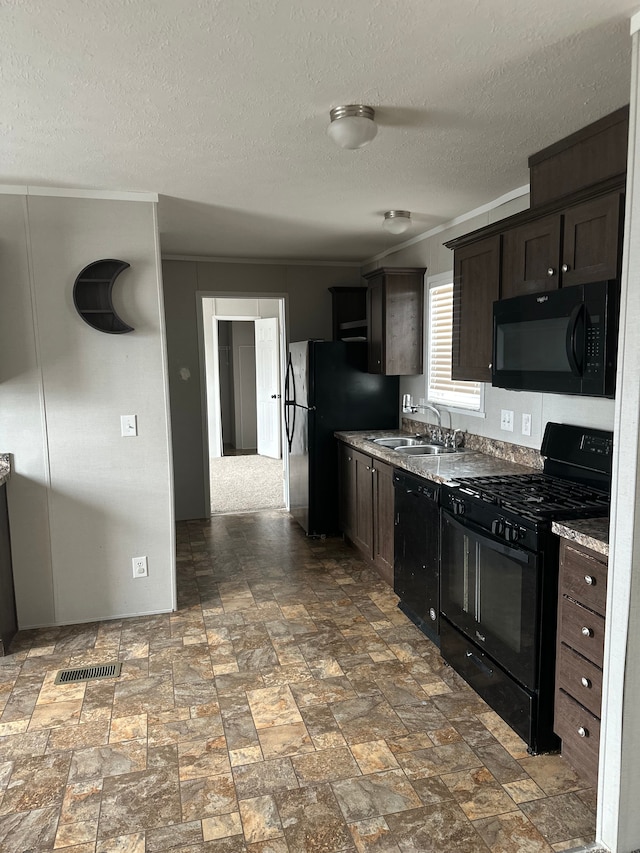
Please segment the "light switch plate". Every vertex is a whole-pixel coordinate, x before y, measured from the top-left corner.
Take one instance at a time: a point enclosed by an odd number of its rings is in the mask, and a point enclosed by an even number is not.
[[[121,415],[121,433],[122,437],[126,437],[137,436],[137,415]]]
[[[522,419],[521,430],[523,436],[531,436],[531,413],[522,413]]]

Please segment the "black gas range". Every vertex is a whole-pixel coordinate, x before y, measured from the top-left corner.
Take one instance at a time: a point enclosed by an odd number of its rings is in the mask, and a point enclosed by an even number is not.
[[[441,487],[441,648],[443,656],[525,740],[533,753],[557,748],[557,739],[553,732],[553,698],[558,570],[558,543],[550,528],[552,521],[607,516],[609,508],[612,432],[548,422],[540,452],[545,461],[542,473],[464,478]]]
[[[442,505],[449,509],[454,516],[462,516],[508,542],[515,542],[534,550],[538,547],[540,535],[546,535],[551,521],[559,519],[568,520],[582,518],[600,517],[608,514],[610,498],[608,491],[541,473],[475,477],[458,479],[456,486],[446,486]]]

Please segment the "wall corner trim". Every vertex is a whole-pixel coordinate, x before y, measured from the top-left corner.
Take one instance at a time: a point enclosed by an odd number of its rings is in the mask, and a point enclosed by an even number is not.
[[[633,14],[630,19],[630,35],[632,36],[637,33],[640,29],[640,10],[639,10]]]

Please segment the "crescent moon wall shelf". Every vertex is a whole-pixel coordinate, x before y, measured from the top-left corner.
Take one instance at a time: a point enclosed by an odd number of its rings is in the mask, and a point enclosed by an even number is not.
[[[124,322],[115,311],[112,301],[112,291],[115,280],[122,271],[130,267],[129,263],[114,259],[104,259],[95,261],[88,265],[78,274],[73,287],[73,297],[75,308],[84,321],[97,330],[112,334],[120,334],[133,331],[133,327]]]

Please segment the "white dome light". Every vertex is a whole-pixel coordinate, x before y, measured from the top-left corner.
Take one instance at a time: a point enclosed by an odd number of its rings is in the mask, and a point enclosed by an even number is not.
[[[389,233],[396,235],[406,232],[411,226],[411,215],[409,211],[403,210],[392,210],[385,212],[382,225],[383,229]]]
[[[364,105],[347,105],[333,108],[330,112],[331,122],[327,130],[328,135],[340,147],[348,149],[357,149],[364,146],[374,139],[377,133],[377,126],[374,120],[375,112],[372,107]]]

